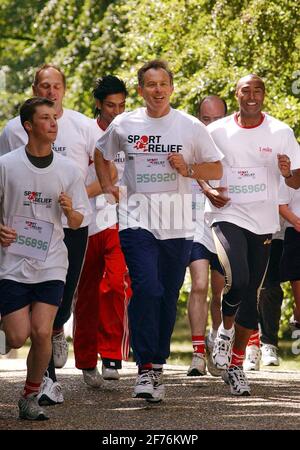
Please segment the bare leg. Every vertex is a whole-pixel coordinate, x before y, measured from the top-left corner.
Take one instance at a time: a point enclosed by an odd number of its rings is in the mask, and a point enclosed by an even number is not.
[[[190,270],[192,283],[191,290],[188,302],[188,314],[191,330],[192,335],[205,335],[206,326],[207,322],[208,310],[207,296],[208,290],[208,274],[209,264],[208,260],[196,260],[190,264]]]
[[[44,373],[47,368],[51,356],[52,348],[51,338],[54,319],[58,308],[55,306],[39,302],[32,303],[31,324],[31,339],[32,343],[27,360],[27,378],[34,383],[41,383],[43,378]]]

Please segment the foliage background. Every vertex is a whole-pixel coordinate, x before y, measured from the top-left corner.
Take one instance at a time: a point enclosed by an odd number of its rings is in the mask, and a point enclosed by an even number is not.
[[[231,113],[235,108],[234,90],[238,78],[252,71],[263,77],[267,85],[266,111],[289,124],[299,138],[300,132],[300,9],[299,0],[57,0],[2,0],[0,6],[0,128],[17,113],[20,103],[31,94],[31,84],[36,67],[48,61],[61,66],[67,76],[68,84],[65,106],[76,109],[92,117],[93,111],[92,88],[95,78],[110,73],[123,77],[129,89],[128,109],[134,108],[141,103],[136,93],[136,72],[143,62],[153,58],[162,57],[168,61],[175,74],[175,92],[172,99],[174,106],[194,114],[200,98],[208,94],[220,94],[227,102]],[[286,310],[291,311],[291,297],[288,285],[285,289],[288,299]],[[186,297],[183,287],[182,300]]]

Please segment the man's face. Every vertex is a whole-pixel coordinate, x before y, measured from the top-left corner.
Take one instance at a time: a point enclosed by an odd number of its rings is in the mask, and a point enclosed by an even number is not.
[[[173,86],[171,82],[169,74],[163,69],[150,69],[145,72],[144,77],[144,82],[143,86],[138,86],[138,92],[144,99],[146,104],[147,110],[150,116],[160,117],[168,113],[170,108],[170,98],[173,92]]]
[[[263,105],[265,94],[264,86],[263,82],[259,79],[250,77],[246,77],[239,81],[236,91],[236,96],[240,107],[240,111],[244,116],[253,117],[260,115]]]
[[[217,98],[212,98],[214,99],[209,99],[204,101],[201,105],[201,107],[199,113],[199,120],[206,126],[215,121],[224,117],[225,117],[225,108],[224,104],[221,100]]]
[[[107,124],[107,127],[116,116],[124,112],[125,108],[126,98],[124,93],[116,93],[118,94],[113,94],[106,96],[102,102],[96,99],[96,104],[97,108],[101,111],[101,120]]]
[[[55,141],[57,134],[57,116],[55,108],[46,105],[42,105],[37,107],[31,122],[25,122],[25,126],[27,131],[35,138],[42,142],[51,143]]]
[[[44,97],[54,102],[56,111],[60,113],[62,109],[62,103],[65,92],[65,89],[62,76],[60,72],[53,68],[49,68],[41,71],[38,78],[38,84],[33,87],[33,92],[35,96]]]

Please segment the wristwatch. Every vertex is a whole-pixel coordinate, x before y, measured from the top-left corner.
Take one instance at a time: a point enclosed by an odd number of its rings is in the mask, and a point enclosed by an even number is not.
[[[192,164],[189,164],[187,168],[187,176],[191,178],[193,178],[195,174],[195,172],[192,166]]]

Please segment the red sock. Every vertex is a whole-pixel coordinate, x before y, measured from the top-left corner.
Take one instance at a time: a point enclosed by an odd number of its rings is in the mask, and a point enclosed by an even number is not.
[[[24,387],[23,396],[25,399],[28,395],[32,394],[36,394],[36,396],[39,392],[41,383],[33,383],[28,380],[27,379]]]
[[[254,345],[260,347],[260,340],[259,331],[257,330],[253,330],[253,332],[250,337],[248,342],[247,346]]]
[[[240,368],[243,364],[244,356],[245,356],[245,352],[246,351],[242,350],[237,349],[234,345],[232,352],[232,357],[230,367],[236,366],[240,366]]]
[[[152,363],[147,363],[145,364],[139,365],[138,368],[138,373],[140,374],[144,372],[146,372],[152,370]]]
[[[194,336],[193,334],[192,339],[192,343],[194,351],[194,353],[200,353],[204,354],[205,352],[205,336]]]

